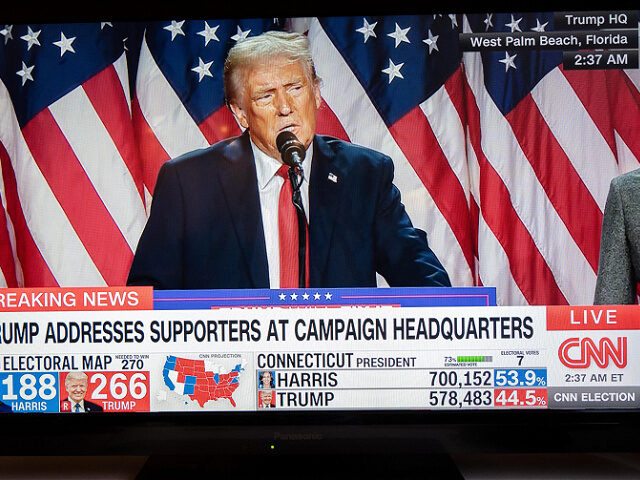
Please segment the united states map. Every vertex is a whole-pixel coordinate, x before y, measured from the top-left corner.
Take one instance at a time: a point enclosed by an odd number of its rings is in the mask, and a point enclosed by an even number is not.
[[[240,384],[239,377],[243,369],[240,363],[226,373],[208,369],[204,360],[197,360],[178,357],[171,355],[166,358],[163,370],[163,377],[165,385],[172,391],[178,394],[187,396],[198,403],[202,408],[207,402],[227,399],[234,408],[236,404],[233,394]]]

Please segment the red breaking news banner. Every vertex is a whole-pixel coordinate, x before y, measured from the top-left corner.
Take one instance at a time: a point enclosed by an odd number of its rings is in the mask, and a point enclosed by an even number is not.
[[[92,287],[60,288],[54,287],[52,288],[14,288],[0,289],[0,312],[37,311],[74,311],[91,310],[95,311],[118,310],[153,310],[153,289],[149,287]]]

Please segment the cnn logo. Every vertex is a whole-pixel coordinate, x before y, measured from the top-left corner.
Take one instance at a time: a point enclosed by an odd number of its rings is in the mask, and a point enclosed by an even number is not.
[[[617,337],[617,344],[609,338],[601,338],[598,343],[587,337],[585,338],[570,338],[564,341],[560,346],[558,352],[560,361],[566,366],[570,368],[587,368],[591,366],[592,361],[601,368],[608,367],[610,359],[618,368],[624,368],[627,363],[627,337]]]

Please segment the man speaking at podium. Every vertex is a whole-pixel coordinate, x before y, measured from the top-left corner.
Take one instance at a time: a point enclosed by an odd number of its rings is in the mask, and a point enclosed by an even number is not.
[[[317,111],[321,103],[320,88],[305,36],[296,33],[268,32],[237,43],[229,52],[224,69],[225,98],[236,119],[245,131],[241,136],[222,141],[208,148],[189,153],[165,163],[159,173],[149,219],[139,242],[128,280],[128,285],[150,285],[157,289],[275,288],[324,287],[376,287],[376,271],[392,286],[450,286],[448,275],[428,245],[425,233],[413,227],[401,201],[399,192],[393,184],[393,165],[391,159],[380,153],[329,137],[315,135]]]

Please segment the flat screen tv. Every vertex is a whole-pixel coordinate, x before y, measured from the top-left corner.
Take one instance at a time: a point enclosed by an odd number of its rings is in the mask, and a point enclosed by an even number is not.
[[[632,265],[632,302],[597,300],[600,289],[619,292],[618,283],[602,275],[603,265],[626,263],[622,249],[607,257],[617,234],[632,246],[634,232],[609,219],[615,198],[611,181],[640,168],[640,83],[637,6],[602,4],[590,10],[559,4],[539,9],[450,5],[406,12],[333,9],[255,13],[232,6],[150,11],[124,10],[35,14],[21,10],[0,25],[0,350],[1,451],[7,455],[68,455],[72,435],[76,455],[151,455],[150,475],[182,469],[260,474],[265,462],[286,462],[319,472],[331,471],[331,461],[350,455],[354,472],[385,473],[390,455],[407,468],[450,469],[449,456],[462,452],[635,452],[640,396],[639,348],[640,314]],[[258,123],[244,124],[267,100],[255,97],[238,111],[224,93],[223,67],[230,48],[267,31],[297,32],[306,37],[317,77],[302,86],[282,80],[289,66],[267,72],[279,82],[270,94],[287,99],[274,116],[291,115],[299,89],[311,89],[316,138],[300,151],[318,160],[329,145],[362,159],[352,171],[335,166],[325,170],[290,167],[305,189],[322,180],[326,204],[304,194],[309,241],[299,258],[311,266],[311,283],[284,289],[268,274],[265,240],[267,223],[248,223],[261,233],[244,246],[248,265],[259,256],[264,276],[245,285],[234,283],[244,265],[233,265],[214,286],[182,277],[179,283],[127,282],[143,233],[154,217],[153,200],[176,209],[161,221],[165,242],[144,265],[164,273],[168,258],[195,259],[194,271],[205,270],[212,250],[232,261],[238,254],[218,247],[237,234],[238,212],[259,196],[246,185],[258,185],[254,154],[259,150]],[[387,240],[396,233],[384,223],[390,203],[407,219],[412,248],[427,249],[446,273],[447,284],[407,282],[413,266],[395,268],[410,248]],[[162,166],[184,164],[222,145],[238,145],[244,137],[250,176],[233,185],[216,172],[211,177]],[[373,283],[314,275],[321,250],[333,258],[331,268],[377,271]],[[203,184],[208,192],[234,191],[215,205],[198,205],[193,196]],[[195,242],[202,253],[186,253],[186,244],[205,222],[213,233]],[[338,190],[356,175],[369,175],[369,186]],[[348,249],[339,238],[352,231],[360,246]],[[334,225],[317,220],[331,204]],[[198,188],[181,185],[185,175],[194,175]],[[196,210],[206,214],[192,225],[186,217]],[[369,244],[376,245],[369,265],[364,259]],[[296,244],[282,256],[298,257]],[[387,170],[370,168],[378,160]]]

